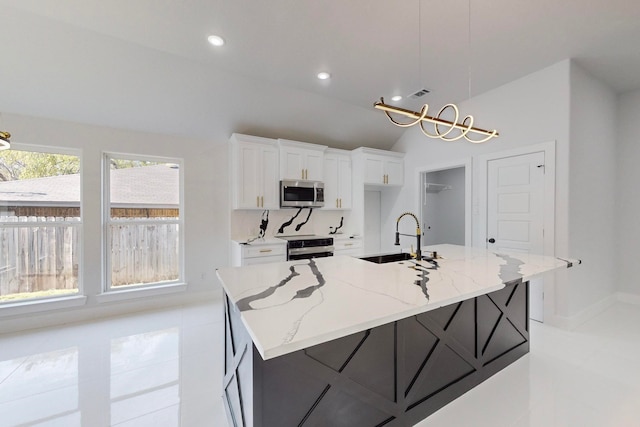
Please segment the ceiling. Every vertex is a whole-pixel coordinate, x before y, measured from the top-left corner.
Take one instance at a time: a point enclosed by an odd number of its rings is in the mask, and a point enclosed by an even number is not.
[[[570,57],[618,93],[640,89],[640,2],[636,0],[363,0],[338,1],[268,0],[0,0],[0,111],[116,127],[204,138],[217,142],[226,141],[232,132],[299,140],[346,148],[362,146],[390,148],[403,132],[390,124],[371,106],[380,96],[407,95],[423,87],[432,91],[423,101],[399,102],[402,107],[416,109],[425,101],[437,109],[447,102],[460,102]],[[210,33],[224,36],[227,45],[216,49],[206,42]],[[331,71],[332,79],[322,82],[314,77],[321,69]],[[482,113],[474,111],[478,125],[482,125]]]

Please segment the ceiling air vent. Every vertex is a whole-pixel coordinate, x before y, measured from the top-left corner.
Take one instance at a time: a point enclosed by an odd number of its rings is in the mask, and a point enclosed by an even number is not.
[[[421,89],[410,95],[409,96],[410,99],[419,99],[430,92],[429,90],[425,89]]]

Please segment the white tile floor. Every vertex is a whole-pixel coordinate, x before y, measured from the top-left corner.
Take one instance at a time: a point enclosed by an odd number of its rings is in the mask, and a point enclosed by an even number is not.
[[[213,302],[13,335],[0,336],[0,427],[17,426],[80,426],[227,427],[219,389],[222,379],[222,315],[220,302]],[[640,426],[640,307],[618,303],[576,330],[569,332],[534,323],[531,328],[532,344],[531,353],[419,424],[423,427],[442,426],[541,427],[564,426],[592,426],[623,427]]]

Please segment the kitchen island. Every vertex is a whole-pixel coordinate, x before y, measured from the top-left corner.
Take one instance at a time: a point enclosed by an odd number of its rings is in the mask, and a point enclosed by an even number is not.
[[[410,260],[379,264],[344,256],[221,269],[217,273],[225,291],[225,355],[224,398],[230,421],[234,426],[380,426],[411,426],[529,352],[528,282],[532,277],[559,268],[572,267],[573,261],[527,254],[498,254],[482,249],[450,245],[423,247],[423,253],[438,252],[439,258],[420,261]]]

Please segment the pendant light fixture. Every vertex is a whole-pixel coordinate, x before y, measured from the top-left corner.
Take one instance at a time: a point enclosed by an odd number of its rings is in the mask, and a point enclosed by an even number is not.
[[[428,116],[429,104],[424,104],[420,112],[413,111],[386,104],[381,96],[380,102],[374,102],[374,108],[382,110],[390,121],[395,125],[401,127],[410,127],[419,124],[420,129],[426,137],[448,141],[455,141],[463,138],[472,143],[482,143],[500,135],[496,130],[487,130],[474,127],[474,118],[470,115],[465,116],[463,120],[459,122],[460,114],[456,104],[450,103],[441,108],[435,116]],[[421,0],[418,0],[418,42],[419,78],[422,79],[421,16]],[[469,56],[468,72],[469,80],[469,99],[471,95],[471,75],[470,68],[471,46],[471,0],[468,0],[468,34]],[[396,114],[408,117],[411,121],[403,123],[393,118],[391,114]],[[453,111],[453,120],[447,120],[441,117],[448,111]],[[432,133],[425,127],[427,123],[433,125]],[[480,137],[473,138],[469,135],[480,135]]]
[[[8,132],[4,131],[0,131],[0,150],[5,150],[10,149],[10,140],[11,134]]]
[[[0,151],[10,149],[10,141],[11,135],[8,131],[4,131],[0,130]],[[1,118],[1,112],[0,114],[0,120]]]

